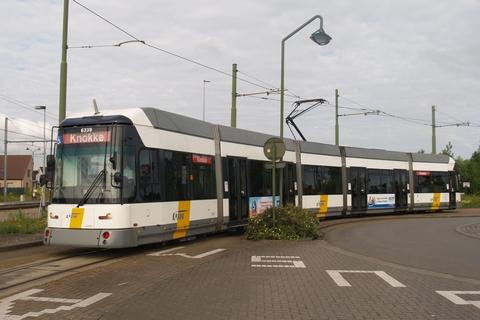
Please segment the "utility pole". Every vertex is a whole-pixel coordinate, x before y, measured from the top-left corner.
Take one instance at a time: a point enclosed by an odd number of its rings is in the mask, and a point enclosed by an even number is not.
[[[435,114],[435,107],[433,104],[432,109],[432,154],[436,154],[436,131]]]
[[[233,64],[232,67],[232,94],[231,115],[231,127],[237,128],[236,127],[237,112],[236,108],[237,90],[237,72],[238,72],[237,68],[237,64]]]
[[[339,124],[338,120],[339,116],[338,109],[339,109],[338,100],[339,97],[338,90],[339,89],[335,89],[335,143],[338,147],[339,143]]]
[[[3,172],[4,178],[4,202],[7,202],[7,148],[8,128],[8,119],[6,116],[5,118],[4,145],[4,168]]]
[[[68,27],[68,18],[69,4],[69,0],[64,0],[63,28],[62,44],[61,51],[60,81],[59,107],[59,124],[65,119],[66,115],[66,102],[67,80],[67,49]]]
[[[212,81],[207,80],[203,80],[203,120],[204,122],[206,118],[205,103],[205,97],[206,83],[210,83]]]

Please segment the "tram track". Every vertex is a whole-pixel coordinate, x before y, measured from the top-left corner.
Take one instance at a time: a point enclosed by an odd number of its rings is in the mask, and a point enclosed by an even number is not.
[[[12,289],[36,282],[56,278],[71,273],[81,272],[82,270],[96,266],[117,259],[125,257],[132,254],[131,250],[124,250],[103,249],[99,250],[95,250],[73,254],[57,258],[40,260],[25,264],[0,270],[0,291],[4,292],[9,289]]]

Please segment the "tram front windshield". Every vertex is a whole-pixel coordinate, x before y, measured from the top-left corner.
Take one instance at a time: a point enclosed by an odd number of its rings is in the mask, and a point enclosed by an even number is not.
[[[122,184],[114,177],[123,174],[121,168],[123,161],[121,155],[124,148],[120,143],[122,134],[122,126],[96,126],[88,127],[61,128],[57,144],[55,177],[53,203],[67,203],[71,204],[88,203],[121,203]]]

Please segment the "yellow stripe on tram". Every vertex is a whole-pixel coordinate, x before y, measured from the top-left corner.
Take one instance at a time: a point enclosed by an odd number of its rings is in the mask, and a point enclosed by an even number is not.
[[[434,211],[439,210],[441,201],[441,194],[439,193],[434,193],[433,198],[432,207],[432,211]]]
[[[173,235],[173,239],[176,239],[185,237],[189,228],[190,224],[190,215],[191,203],[190,199],[185,201],[179,201],[178,206],[178,207],[177,230],[175,231]]]
[[[71,215],[69,228],[78,229],[82,227],[83,220],[84,214],[84,208],[73,208],[71,212]]]
[[[317,217],[322,218],[326,217],[328,210],[328,195],[320,195],[320,201],[319,212],[317,215]]]

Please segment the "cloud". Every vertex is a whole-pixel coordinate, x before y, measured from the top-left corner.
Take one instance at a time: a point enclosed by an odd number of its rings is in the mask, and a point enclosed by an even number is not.
[[[240,78],[254,82],[253,76],[278,87],[280,82],[280,44],[282,39],[315,14],[323,14],[325,30],[334,38],[328,46],[319,47],[307,38],[318,26],[318,22],[312,23],[286,42],[286,85],[289,91],[306,98],[323,97],[334,103],[334,88],[340,89],[340,106],[360,108],[365,105],[398,115],[423,119],[429,124],[432,104],[438,107],[438,121],[453,122],[457,119],[480,123],[478,108],[480,101],[480,39],[475,33],[480,27],[480,4],[474,0],[446,1],[346,1],[322,2],[307,0],[293,5],[291,1],[215,1],[207,0],[178,2],[145,0],[133,1],[101,1],[85,0],[80,1],[139,38],[169,51],[229,73],[234,62],[238,64]],[[202,117],[202,91],[204,78],[211,81],[206,89],[207,120],[229,125],[231,97],[231,79],[223,74],[196,65],[133,42],[122,47],[68,50],[68,112],[93,111],[91,99],[95,96],[101,108],[160,106],[167,110],[198,118]],[[4,0],[0,5],[0,21],[2,29],[0,55],[0,93],[17,99],[29,105],[47,105],[49,112],[57,113],[62,15],[62,2],[47,0]],[[341,118],[341,142],[347,145],[407,151],[430,150],[431,128],[392,118],[373,116],[353,116]],[[131,39],[126,35],[70,1],[69,45],[113,44]],[[239,127],[274,134],[279,131],[279,101],[241,97],[237,102]],[[302,132],[313,140],[328,143],[334,143],[334,109],[321,107],[313,111],[304,119],[300,119]],[[438,128],[438,149],[451,140],[456,154],[468,157],[478,146],[478,128],[455,128]],[[41,116],[0,100],[0,110],[6,115],[39,123]],[[238,93],[260,92],[266,89],[238,80]],[[286,106],[286,115],[291,110],[290,101]],[[278,99],[278,95],[269,95],[269,99]]]

